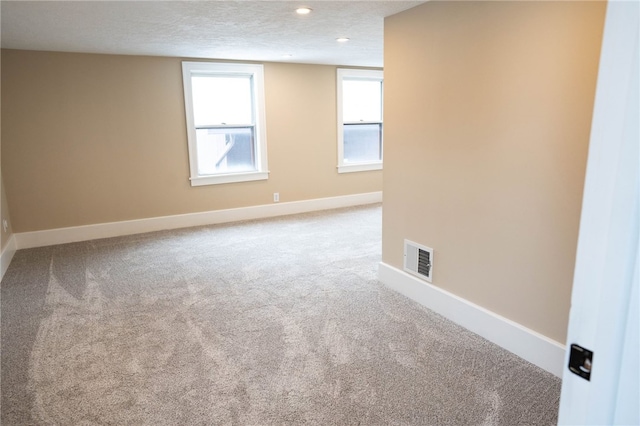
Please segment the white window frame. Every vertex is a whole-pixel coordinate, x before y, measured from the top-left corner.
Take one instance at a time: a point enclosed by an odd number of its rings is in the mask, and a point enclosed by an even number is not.
[[[183,81],[187,130],[190,170],[190,178],[191,186],[197,186],[261,180],[267,180],[269,174],[267,162],[266,128],[263,65],[257,64],[226,63],[210,62],[182,62]],[[217,75],[239,75],[252,76],[253,86],[253,97],[252,102],[255,131],[255,149],[256,171],[221,173],[201,176],[198,172],[198,159],[196,130],[193,107],[192,82],[191,76],[195,74],[200,75],[206,74]]]
[[[357,163],[344,163],[344,131],[343,110],[343,81],[347,79],[370,80],[383,82],[383,71],[379,70],[349,69],[337,68],[337,116],[338,164],[337,168],[339,173],[343,173],[358,172],[374,170],[382,170],[383,164],[382,151],[380,161]],[[381,111],[381,123],[384,123],[383,111]],[[384,101],[381,95],[381,104]]]

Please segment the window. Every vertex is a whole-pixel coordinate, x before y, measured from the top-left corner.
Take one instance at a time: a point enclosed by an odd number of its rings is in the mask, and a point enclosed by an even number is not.
[[[382,147],[383,139],[382,135],[383,119],[382,108],[383,86],[383,72],[371,70],[337,69],[338,128],[338,169],[339,173],[382,169]]]
[[[263,65],[196,62],[182,62],[190,168],[190,180],[192,186],[268,179],[266,148],[263,70]]]

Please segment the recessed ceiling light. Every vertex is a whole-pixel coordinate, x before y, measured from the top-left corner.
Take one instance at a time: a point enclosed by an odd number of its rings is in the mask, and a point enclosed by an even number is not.
[[[312,9],[308,7],[301,7],[296,9],[296,13],[300,15],[307,15],[311,13]]]
[[[335,39],[337,40],[335,41],[342,43],[348,42],[351,39],[344,37],[340,37]]]

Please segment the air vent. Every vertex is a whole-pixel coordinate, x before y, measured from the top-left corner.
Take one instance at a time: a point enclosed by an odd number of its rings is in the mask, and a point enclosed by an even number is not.
[[[412,274],[429,282],[432,282],[433,266],[433,249],[425,246],[420,245],[411,241],[405,239],[404,244],[404,270]]]

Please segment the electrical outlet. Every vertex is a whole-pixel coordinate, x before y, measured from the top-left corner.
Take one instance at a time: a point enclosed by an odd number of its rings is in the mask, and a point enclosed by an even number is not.
[[[273,194],[273,201],[275,202],[279,202],[279,193],[277,192]]]
[[[4,232],[7,232],[8,226],[8,221],[5,219],[2,220],[2,225]]]

